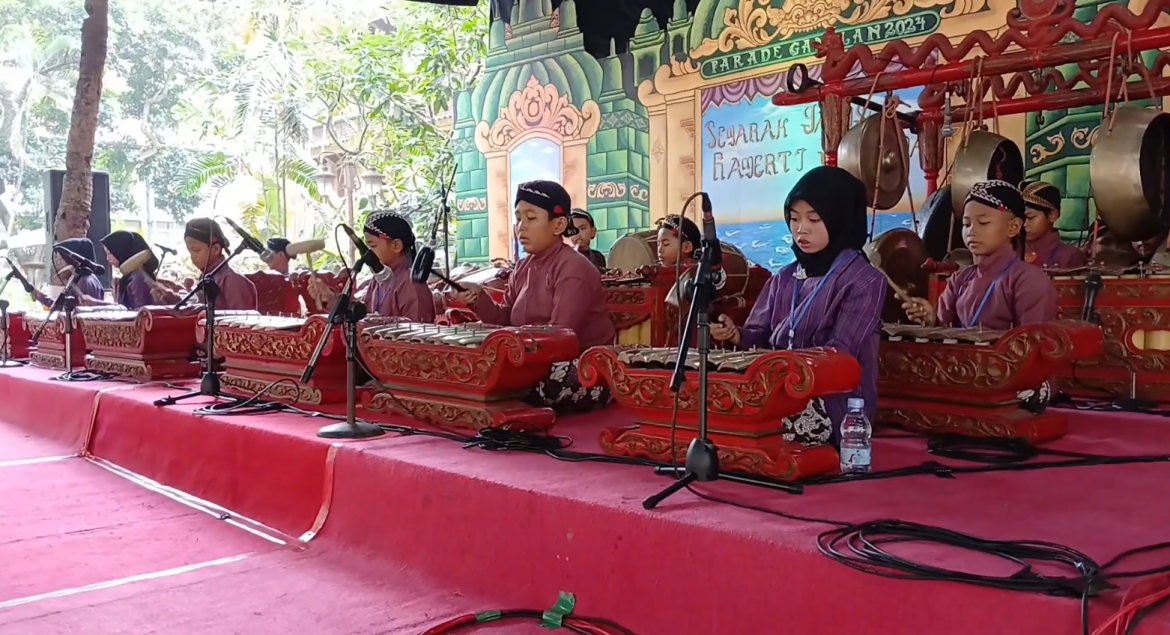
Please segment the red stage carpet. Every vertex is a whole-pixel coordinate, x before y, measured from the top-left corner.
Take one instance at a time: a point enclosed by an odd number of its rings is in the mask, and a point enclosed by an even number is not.
[[[388,437],[336,447],[312,435],[324,421],[284,414],[255,417],[194,417],[194,404],[158,410],[150,401],[169,392],[155,387],[101,391],[117,384],[52,385],[36,373],[7,371],[0,375],[0,395],[24,395],[4,402],[0,418],[65,445],[51,447],[11,431],[0,438],[1,461],[78,453],[87,437],[94,456],[295,537],[320,527],[314,542],[280,546],[132,484],[81,458],[0,468],[7,509],[0,562],[15,562],[18,574],[0,582],[0,632],[329,633],[414,633],[459,613],[492,608],[547,608],[561,590],[577,593],[580,613],[613,618],[641,635],[770,633],[900,635],[913,633],[1071,635],[1081,632],[1078,601],[946,583],[895,581],[854,571],[819,554],[813,538],[825,528],[700,500],[683,491],[654,512],[642,511],[641,499],[669,483],[646,468],[558,461],[537,455],[466,450],[450,441],[424,437]],[[810,487],[802,497],[726,483],[700,486],[701,491],[803,515],[853,521],[900,518],[992,538],[1047,540],[1073,547],[1103,562],[1124,550],[1165,540],[1170,510],[1164,503],[1169,466],[1150,464],[968,475],[949,480],[928,476]],[[1157,417],[1074,412],[1071,436],[1052,447],[1109,455],[1170,454],[1170,429]],[[5,607],[4,600],[246,554],[246,558],[113,588]],[[897,551],[917,562],[1002,574],[1001,563],[927,546],[908,545]],[[874,450],[878,469],[926,461],[921,439],[880,439]],[[563,420],[557,430],[574,438],[576,450],[591,451],[603,420],[622,416],[619,410]],[[1136,635],[1170,634],[1170,609],[1147,615]],[[1118,607],[1119,595],[1093,600],[1092,623],[1097,624]],[[35,396],[83,410],[53,406],[51,417]],[[524,633],[528,627],[505,623],[499,632]],[[72,536],[93,527],[112,527],[94,536]],[[1164,563],[1157,555],[1125,568]],[[72,557],[97,563],[70,566]],[[28,588],[7,589],[14,579]]]

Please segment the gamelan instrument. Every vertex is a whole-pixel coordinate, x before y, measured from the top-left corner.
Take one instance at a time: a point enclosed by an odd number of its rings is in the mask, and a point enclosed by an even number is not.
[[[224,372],[220,378],[224,393],[251,398],[277,380],[282,380],[264,393],[264,398],[307,407],[346,403],[346,368],[344,343],[340,329],[333,329],[309,384],[302,384],[299,379],[321,337],[329,327],[326,316],[314,315],[306,318],[262,315],[251,311],[215,311],[215,355],[224,357]],[[201,319],[197,332],[199,344],[206,341],[206,323]]]
[[[961,218],[966,197],[975,184],[989,179],[1002,180],[1017,186],[1025,178],[1023,157],[1016,143],[1004,137],[989,131],[975,130],[969,134],[965,141],[961,141],[953,162],[951,188],[952,202],[956,216]]]
[[[865,247],[865,253],[871,265],[881,271],[886,278],[889,288],[882,311],[882,319],[887,322],[910,322],[901,305],[913,298],[930,298],[930,275],[923,267],[928,258],[925,244],[919,236],[909,229],[897,228],[883,233]]]
[[[1125,105],[1117,107],[1110,123],[1103,123],[1097,134],[1090,157],[1090,181],[1098,213],[1111,232],[1121,240],[1132,242],[1143,241],[1170,229],[1170,115],[1160,110]]]
[[[36,367],[54,370],[65,370],[65,311],[54,311],[52,320],[45,327],[29,356],[30,363]],[[86,348],[86,343],[78,318],[86,313],[110,309],[106,306],[94,306],[92,307],[78,307],[73,310],[72,340],[71,351],[73,368],[68,370],[80,369],[84,367]],[[25,322],[30,334],[35,333],[48,318],[48,312],[31,312],[25,314]]]
[[[7,320],[7,339],[4,343],[8,359],[21,360],[28,359],[32,348],[30,340],[33,331],[29,329],[23,312],[17,311],[6,312]]]
[[[910,171],[909,158],[909,143],[899,121],[890,119],[879,113],[866,118],[848,130],[841,140],[838,149],[838,166],[850,172],[864,185],[868,205],[878,210],[889,210],[900,202],[909,186]]]
[[[345,283],[348,279],[348,270],[343,270],[336,274],[329,272],[295,271],[289,273],[288,278],[289,282],[295,291],[300,297],[309,315],[330,313],[334,303],[327,298],[316,295],[309,283],[315,277],[325,284],[327,288],[333,292],[333,301],[340,294]]]
[[[94,371],[111,373],[126,378],[145,381],[149,380],[190,378],[198,376],[201,367],[195,359],[197,325],[203,312],[202,307],[187,306],[177,309],[161,306],[147,306],[137,310],[103,307],[77,314],[76,318],[90,352],[84,359],[85,368]]]
[[[521,431],[540,431],[549,429],[555,421],[555,413],[549,408],[532,406],[523,401],[550,374],[553,364],[574,360],[579,352],[577,337],[571,330],[553,326],[501,327],[470,324],[459,326],[443,326],[394,320],[365,319],[359,326],[359,352],[366,367],[390,392],[366,393],[362,399],[362,406],[370,411],[404,415],[440,428],[475,431],[487,427],[498,427]]]
[[[951,433],[980,437],[1022,437],[1035,444],[1060,438],[1067,430],[1065,415],[1052,409],[1036,415],[1021,409],[1021,393],[1037,390],[1076,363],[1097,358],[1103,352],[1102,330],[1087,322],[1059,321],[1024,326],[1007,331],[894,325],[885,324],[879,350],[877,422],[923,433]]]
[[[502,302],[512,268],[510,264],[504,263],[494,264],[485,268],[472,265],[466,265],[454,268],[450,276],[451,280],[463,284],[474,284],[480,286],[495,302]],[[460,302],[447,300],[447,292],[454,290],[441,280],[430,284],[431,289],[440,293],[435,294],[437,324],[454,325],[478,321],[475,313]]]
[[[709,390],[707,407],[710,438],[719,446],[721,469],[754,473],[789,481],[837,470],[840,458],[832,446],[809,447],[783,438],[783,419],[803,412],[811,399],[854,390],[862,374],[858,362],[846,353],[820,348],[799,350],[713,351],[709,357]],[[589,348],[578,363],[580,380],[585,387],[608,384],[617,403],[631,414],[637,426],[603,428],[599,442],[605,453],[668,462],[681,461],[691,440],[697,436],[699,410],[697,373],[690,373],[678,394],[677,425],[672,428],[676,395],[669,389],[677,349],[615,346]],[[693,369],[698,364],[697,352],[687,358]]]
[[[677,282],[676,267],[657,265],[657,229],[626,234],[615,242],[608,256],[609,271],[602,277],[606,287],[608,309],[618,331],[618,343],[667,346],[677,342],[678,310],[666,303]],[[727,281],[717,293],[717,303],[712,308],[713,313],[726,313],[740,324],[745,320],[771,274],[768,270],[748,261],[739,248],[721,240],[723,259],[721,266]]]
[[[265,315],[282,316],[300,316],[302,312],[300,297],[295,288],[285,276],[276,272],[264,271],[259,271],[244,274],[255,286],[257,293],[257,306],[258,312]]]

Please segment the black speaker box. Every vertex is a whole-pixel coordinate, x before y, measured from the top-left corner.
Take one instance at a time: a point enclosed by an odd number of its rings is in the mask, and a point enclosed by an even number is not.
[[[91,204],[90,227],[87,236],[93,243],[96,262],[106,267],[106,252],[99,240],[111,231],[111,202],[109,173],[93,171],[93,188]],[[45,173],[44,186],[46,210],[46,230],[50,246],[53,242],[53,230],[56,213],[60,203],[65,170],[50,170]],[[107,271],[99,277],[107,291],[111,288],[112,273],[107,266]]]

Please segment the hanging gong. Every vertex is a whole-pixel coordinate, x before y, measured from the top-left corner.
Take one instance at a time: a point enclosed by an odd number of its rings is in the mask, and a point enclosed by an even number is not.
[[[961,147],[956,154],[952,169],[952,201],[956,216],[961,217],[965,200],[972,187],[977,183],[989,180],[1002,180],[1016,186],[1024,179],[1024,167],[1022,155],[1018,147],[1013,141],[992,132],[977,130],[969,134],[965,147]]]
[[[928,257],[925,243],[914,231],[904,228],[896,228],[883,233],[866,246],[865,252],[872,265],[884,272],[890,284],[882,311],[883,322],[896,323],[910,323],[909,319],[902,307],[904,301],[903,294],[913,297],[927,298],[929,294],[929,274],[923,267]]]
[[[882,126],[882,115],[878,114],[869,117],[850,129],[843,137],[838,148],[838,165],[852,174],[864,184],[868,204],[878,210],[892,209],[904,197],[909,181],[909,143],[898,122],[889,120]]]
[[[1149,239],[1170,227],[1170,184],[1170,115],[1159,110],[1124,105],[1117,108],[1111,131],[1104,121],[1096,136],[1090,158],[1090,182],[1098,214],[1118,240],[1138,242]]]

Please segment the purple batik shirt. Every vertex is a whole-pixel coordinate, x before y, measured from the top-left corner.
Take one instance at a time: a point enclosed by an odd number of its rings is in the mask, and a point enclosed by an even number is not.
[[[848,397],[864,398],[867,416],[873,421],[876,413],[878,352],[882,322],[881,315],[886,295],[886,278],[857,251],[843,251],[837,258],[831,271],[824,277],[796,279],[797,263],[789,264],[768,280],[741,332],[740,348],[757,348],[788,349],[793,293],[798,290],[797,322],[791,348],[831,347],[851,355],[858,361],[862,371],[859,385],[851,393],[830,395],[823,398],[826,410],[835,427],[839,427],[845,413]],[[823,284],[805,310],[809,297],[823,280]]]
[[[983,257],[974,265],[951,276],[937,304],[937,321],[940,326],[956,326],[966,328],[980,327],[992,330],[1006,330],[1024,325],[1055,320],[1058,312],[1056,289],[1047,274],[1041,269],[1023,262],[1009,244],[994,253]],[[994,282],[994,288],[987,292]]]
[[[410,262],[408,258],[400,258],[399,262],[388,268],[391,273],[389,278],[382,280],[373,279],[366,292],[367,306],[371,313],[386,317],[403,317],[413,322],[430,323],[435,322],[435,309],[433,297],[427,284],[413,283],[411,279]]]
[[[224,266],[213,277],[220,291],[215,306],[217,310],[231,311],[258,310],[258,295],[254,284],[244,276],[236,272],[228,266]],[[198,296],[201,303],[206,301],[201,291]],[[217,267],[218,263],[210,267]]]
[[[118,301],[128,309],[136,309],[154,304],[151,285],[147,282],[146,274],[140,271],[135,271],[121,279],[120,286],[124,290],[120,290]]]
[[[545,251],[522,258],[510,276],[502,305],[497,305],[485,291],[481,290],[476,301],[475,313],[484,323],[505,326],[555,325],[571,329],[577,336],[581,352],[593,346],[611,345],[614,341],[615,330],[606,305],[606,294],[599,269],[585,256],[564,243],[558,243]]]
[[[101,300],[104,299],[105,291],[99,278],[92,274],[87,274],[79,279],[75,285],[79,291],[90,297]]]
[[[1057,231],[1051,231],[1035,241],[1028,241],[1026,247],[1026,260],[1031,264],[1041,267],[1047,267],[1065,269],[1081,267],[1087,265],[1087,257],[1081,250],[1074,246],[1063,242]]]

